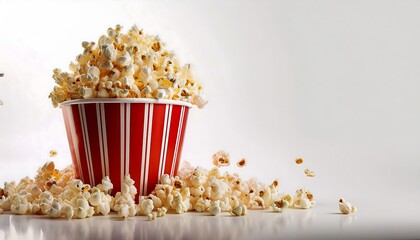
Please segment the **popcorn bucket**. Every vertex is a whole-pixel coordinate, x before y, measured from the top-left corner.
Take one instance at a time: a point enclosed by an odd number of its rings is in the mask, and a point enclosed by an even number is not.
[[[100,184],[103,177],[109,176],[114,185],[113,194],[120,191],[123,178],[126,174],[130,174],[140,195],[146,195],[150,193],[158,182],[159,177],[163,174],[176,175],[178,170],[182,149],[184,136],[189,110],[192,105],[186,102],[170,100],[140,99],[86,99],[65,101],[61,105],[72,158],[76,172],[76,177],[91,185]]]

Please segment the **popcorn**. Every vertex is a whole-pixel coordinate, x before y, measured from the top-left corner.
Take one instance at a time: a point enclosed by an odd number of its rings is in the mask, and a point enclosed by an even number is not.
[[[247,214],[247,207],[244,205],[243,205],[233,208],[231,212],[230,213],[235,216],[242,216]]]
[[[163,174],[160,178],[160,183],[163,184],[167,185],[171,184],[172,181],[171,180],[169,175],[167,174]]]
[[[149,221],[153,221],[156,220],[157,216],[157,214],[158,213],[154,212],[147,215]]]
[[[97,190],[94,191],[91,195],[88,201],[89,201],[90,205],[94,207],[95,213],[96,214],[102,213],[100,214],[105,215],[106,215],[110,213],[110,202],[112,201],[112,197],[109,195],[107,195],[103,192],[99,191],[98,187]]]
[[[45,211],[46,215],[50,216],[52,218],[60,218],[62,215],[61,209],[62,207],[58,200],[56,199],[54,199],[53,203],[52,203],[50,208],[49,209]]]
[[[274,212],[281,212],[284,210],[282,209],[287,209],[289,207],[289,203],[285,200],[281,199],[277,201],[273,201],[272,205],[273,211]]]
[[[94,213],[94,208],[90,206],[88,202],[83,196],[84,195],[80,195],[72,201],[72,205],[75,206],[74,211],[74,217],[82,219],[92,217]]]
[[[246,159],[244,158],[242,159],[237,162],[237,166],[241,168],[245,166],[246,166]]]
[[[68,220],[72,219],[72,218],[74,214],[74,210],[72,206],[68,204],[65,204],[67,205],[63,205],[65,206],[61,208],[61,212],[66,218]]]
[[[213,160],[213,164],[217,167],[228,166],[230,165],[230,158],[228,153],[222,150],[221,150],[212,155]]]
[[[299,165],[303,163],[304,162],[302,158],[296,158],[295,163]]]
[[[68,167],[60,171],[56,169],[53,162],[48,162],[39,169],[35,179],[27,177],[17,182],[5,183],[4,188],[0,190],[0,211],[11,211],[15,214],[43,214],[53,218],[59,218],[64,217],[69,220],[73,218],[85,219],[99,214],[106,215],[112,211],[117,212],[117,216],[125,219],[138,215],[147,216],[151,221],[166,215],[167,211],[172,211],[178,214],[190,211],[207,212],[215,216],[223,212],[229,212],[235,216],[241,216],[246,214],[249,208],[257,208],[266,209],[272,206],[273,212],[280,212],[289,207],[307,209],[313,207],[315,203],[313,194],[307,188],[298,188],[294,194],[278,193],[279,179],[274,180],[271,184],[266,185],[253,178],[243,181],[238,174],[222,173],[219,168],[221,165],[208,170],[185,163],[179,171],[179,176],[171,177],[167,174],[162,175],[151,194],[147,196],[139,196],[139,204],[135,203],[134,198],[138,191],[129,175],[124,176],[121,186],[121,192],[116,193],[115,198],[109,194],[113,187],[109,177],[104,177],[98,186],[91,186],[78,179],[74,179],[74,167]],[[214,158],[218,164],[229,164],[229,154],[223,151],[219,151]],[[343,212],[357,211],[354,207],[340,199],[339,205]],[[96,68],[89,69],[89,75],[95,76],[98,74]],[[57,75],[63,75],[58,70]]]
[[[312,207],[315,205],[315,201],[313,201],[313,195],[309,190],[304,188],[299,188],[301,189],[296,190],[296,194],[294,198],[294,203],[293,205],[298,208],[300,208],[307,209]]]
[[[139,200],[139,214],[147,216],[148,214],[152,213],[152,212],[154,208],[153,201],[150,199],[143,198]]]
[[[208,209],[211,215],[216,216],[221,213],[220,202],[219,200],[212,202],[209,208]]]
[[[305,169],[304,172],[306,175],[306,176],[311,177],[315,177],[315,173],[311,170],[309,169]]]
[[[26,198],[26,196],[22,196],[16,193],[11,196],[11,202],[10,211],[11,209],[12,213],[22,215],[27,213],[28,207],[28,202]]]
[[[82,41],[83,52],[76,57],[76,61],[69,64],[69,72],[64,72],[59,69],[53,69],[53,78],[56,84],[49,96],[55,108],[60,103],[73,99],[100,98],[144,98],[167,99],[185,101],[202,108],[208,103],[202,91],[202,85],[194,78],[189,64],[181,66],[174,53],[166,50],[166,44],[161,41],[159,37],[145,34],[135,25],[125,33],[121,32],[122,27],[118,25],[114,28],[108,28],[107,33],[98,39],[98,43]]]
[[[160,207],[162,208],[158,208],[157,211],[157,217],[162,217],[166,215],[167,211],[168,210],[164,207]]]
[[[118,211],[118,217],[122,218],[127,219],[129,215],[129,208],[127,204],[123,204],[123,206],[122,204]]]
[[[105,193],[109,193],[113,188],[113,185],[108,176],[106,176],[102,179],[101,184],[98,184],[97,187],[99,190]]]
[[[209,208],[210,206],[210,200],[206,199],[205,201],[203,198],[199,198],[196,203],[194,207],[194,210],[198,212],[203,212]]]
[[[339,210],[344,214],[348,214],[353,213],[357,211],[357,208],[351,204],[352,203],[346,201],[342,198],[340,199],[339,200]]]
[[[57,151],[53,150],[50,150],[49,155],[51,157],[55,157],[57,155]]]

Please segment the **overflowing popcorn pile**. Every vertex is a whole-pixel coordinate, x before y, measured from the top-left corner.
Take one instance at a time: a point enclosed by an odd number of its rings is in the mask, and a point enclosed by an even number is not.
[[[173,52],[166,49],[166,45],[159,37],[146,34],[135,25],[126,33],[122,33],[122,26],[118,25],[114,28],[108,28],[107,34],[100,37],[97,44],[93,42],[82,42],[83,52],[76,57],[76,62],[71,62],[69,68],[70,72],[64,72],[59,69],[54,69],[53,77],[57,85],[49,95],[55,108],[60,103],[68,100],[77,99],[100,98],[147,98],[179,100],[189,102],[201,108],[208,102],[202,92],[202,85],[194,77],[190,68],[190,64],[181,65]]]
[[[150,221],[163,216],[168,212],[173,212],[179,214],[190,211],[205,212],[215,216],[223,212],[228,212],[235,216],[241,216],[247,214],[247,210],[252,208],[267,209],[271,207],[274,212],[281,212],[290,207],[308,209],[315,205],[313,194],[308,189],[302,188],[298,189],[294,194],[280,193],[278,189],[279,181],[275,180],[269,185],[265,185],[254,179],[244,180],[237,174],[221,173],[220,166],[229,166],[230,160],[229,154],[221,150],[213,155],[213,162],[216,166],[209,170],[198,167],[192,167],[189,163],[185,163],[175,178],[166,174],[162,175],[157,185],[149,196],[139,196],[138,203],[134,202],[137,191],[130,176],[126,175],[121,187],[121,191],[112,196],[110,195],[113,185],[108,177],[104,178],[101,183],[96,186],[91,186],[74,177],[74,167],[70,166],[60,171],[55,168],[54,162],[50,161],[42,165],[34,179],[27,177],[17,182],[4,183],[4,188],[0,190],[0,213],[4,211],[10,211],[15,214],[38,214],[47,215],[52,218],[83,219],[97,215],[106,215],[113,211],[120,217],[125,219],[139,215],[146,216]],[[237,164],[241,166],[245,165],[245,160],[241,159]]]

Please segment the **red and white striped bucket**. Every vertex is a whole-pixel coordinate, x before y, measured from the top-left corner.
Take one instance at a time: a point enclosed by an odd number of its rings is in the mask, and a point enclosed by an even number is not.
[[[99,184],[104,176],[109,176],[114,185],[113,194],[120,190],[122,178],[128,173],[134,181],[139,194],[146,195],[152,191],[158,182],[159,177],[163,174],[176,175],[178,170],[182,149],[184,136],[189,110],[192,105],[186,102],[169,100],[139,99],[83,99],[67,101],[61,104],[73,162],[76,170],[76,176],[84,182],[93,185]]]

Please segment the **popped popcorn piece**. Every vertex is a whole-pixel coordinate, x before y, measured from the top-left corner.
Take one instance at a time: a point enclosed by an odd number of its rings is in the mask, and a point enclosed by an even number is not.
[[[52,202],[51,206],[45,213],[52,218],[60,218],[62,215],[62,210],[61,212],[62,207],[60,203],[57,199],[54,199],[53,204]]]
[[[265,201],[259,196],[254,196],[254,198],[252,200],[253,203],[252,204],[253,206],[257,206],[261,208],[265,208]]]
[[[242,159],[237,162],[237,166],[241,168],[246,166],[246,159],[244,158]]]
[[[127,204],[123,204],[123,206],[122,204],[118,211],[118,217],[122,218],[127,219],[129,215],[129,208]]]
[[[294,198],[294,202],[293,206],[300,208],[307,209],[312,207],[315,205],[315,201],[313,201],[313,194],[307,189],[305,188],[301,188],[296,191],[296,194]]]
[[[307,209],[313,206],[312,202],[309,199],[305,198],[301,198],[303,199],[298,199],[295,205],[301,208],[306,209]]]
[[[235,216],[242,216],[247,214],[247,207],[244,205],[243,205],[233,208],[231,212],[230,213]]]
[[[294,197],[290,194],[287,194],[283,196],[282,197],[281,199],[287,202],[288,202],[289,207],[290,206],[293,206],[295,202],[295,201]]]
[[[339,200],[339,210],[344,214],[348,214],[353,213],[357,211],[357,208],[351,204],[352,203],[346,201],[342,198],[340,199]]]
[[[95,190],[90,196],[88,202],[89,200],[90,205],[94,207],[95,213],[97,214],[101,213],[102,215],[106,215],[110,213],[111,208],[110,207],[110,202],[112,201],[112,197],[110,195],[106,195],[104,192],[97,190]]]
[[[49,155],[51,157],[55,157],[57,155],[57,151],[53,150],[50,150]]]
[[[219,200],[212,202],[209,207],[208,210],[213,216],[216,216],[221,213],[220,202]]]
[[[305,161],[301,158],[296,158],[295,163],[299,165],[303,163]]]
[[[167,211],[168,210],[164,207],[161,207],[157,209],[157,217],[162,217],[166,215]]]
[[[121,26],[118,25],[114,28],[109,28],[106,35],[101,36],[97,43],[82,41],[83,52],[76,57],[76,61],[69,64],[69,72],[65,72],[58,69],[53,70],[53,78],[56,84],[49,96],[55,108],[60,103],[73,99],[90,98],[144,98],[167,99],[185,101],[202,108],[206,105],[208,101],[202,92],[202,85],[194,77],[189,64],[182,66],[173,52],[166,50],[166,44],[158,37],[145,34],[135,25],[124,34],[121,30]]]
[[[22,196],[16,193],[11,196],[11,202],[10,211],[11,209],[12,213],[22,215],[27,213],[28,207],[28,202],[25,196]]]
[[[306,175],[306,176],[311,177],[315,177],[315,173],[311,170],[309,169],[305,169],[304,172]]]
[[[206,199],[206,200],[202,198],[199,198],[196,203],[194,207],[194,210],[198,212],[203,212],[209,208],[211,202],[209,201],[211,200]]]
[[[105,193],[109,193],[113,188],[113,185],[109,177],[107,176],[106,176],[102,179],[101,184],[98,184],[97,187],[99,190]]]
[[[157,213],[155,212],[151,213],[150,212],[147,216],[149,221],[153,221],[156,220],[157,216]]]
[[[74,210],[72,206],[68,204],[65,204],[67,205],[63,205],[65,206],[61,208],[61,212],[66,218],[68,220],[72,219],[72,218],[74,214]]]
[[[82,219],[92,217],[94,213],[94,208],[90,206],[87,200],[82,196],[84,195],[79,195],[78,197],[73,200],[73,204],[71,205],[75,206],[74,211],[74,217]]]
[[[172,181],[169,175],[167,174],[163,174],[160,178],[160,182],[161,184],[170,185]]]
[[[228,166],[230,165],[230,157],[228,153],[222,150],[221,150],[212,155],[213,160],[213,164],[217,167]]]
[[[139,200],[139,215],[143,215],[146,216],[152,212],[154,208],[153,201],[150,199],[143,198]]]
[[[273,211],[274,212],[281,212],[284,210],[282,209],[287,209],[289,207],[289,203],[285,200],[281,199],[277,201],[273,201],[272,205]]]

